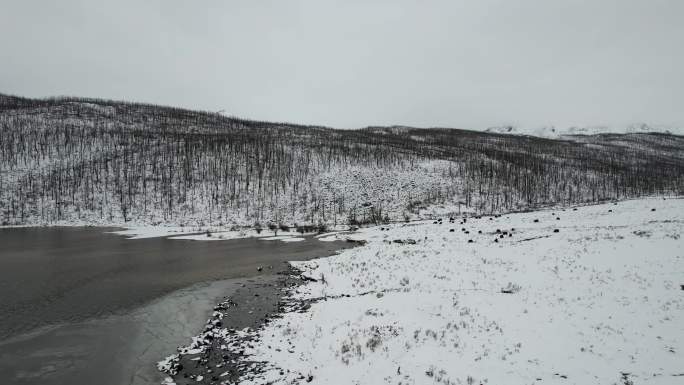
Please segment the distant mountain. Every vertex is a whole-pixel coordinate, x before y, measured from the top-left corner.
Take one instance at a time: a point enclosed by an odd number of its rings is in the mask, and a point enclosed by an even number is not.
[[[684,194],[684,136],[643,132],[614,135],[564,136],[562,140],[511,134],[514,130],[484,132],[445,128],[373,127],[355,130],[247,120],[206,112],[146,104],[83,98],[32,99],[0,95],[0,224],[97,224],[264,225],[271,224],[308,225],[373,223],[413,219],[435,204],[476,213],[496,213],[559,204],[565,205],[658,194]]]
[[[560,128],[552,126],[548,126],[533,128],[523,128],[509,125],[507,126],[500,126],[487,128],[484,132],[516,135],[526,135],[547,138],[560,138],[565,136],[584,135],[593,135],[611,133],[621,134],[634,133],[663,133],[677,135],[684,135],[684,127],[674,127],[659,125],[651,125],[643,123],[620,127],[596,126],[589,126],[579,127],[575,126],[564,128]]]

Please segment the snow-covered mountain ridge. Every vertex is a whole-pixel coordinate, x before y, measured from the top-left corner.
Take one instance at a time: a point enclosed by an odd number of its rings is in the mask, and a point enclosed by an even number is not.
[[[545,126],[533,128],[523,127],[519,127],[511,125],[490,127],[485,130],[485,132],[502,134],[519,135],[526,135],[544,138],[561,138],[566,136],[583,135],[616,134],[657,133],[677,135],[681,136],[684,135],[684,127],[670,126],[641,123],[624,126],[574,126],[562,128],[553,126]]]

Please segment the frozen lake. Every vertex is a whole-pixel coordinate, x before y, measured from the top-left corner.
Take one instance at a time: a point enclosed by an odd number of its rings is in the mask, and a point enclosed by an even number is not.
[[[154,362],[184,343],[204,324],[213,305],[237,284],[259,274],[264,280],[286,267],[285,261],[306,259],[329,254],[344,245],[331,242],[321,242],[313,238],[291,243],[246,239],[207,242],[156,238],[130,240],[101,228],[19,228],[0,230],[0,372],[10,384],[90,384],[96,380],[98,384],[158,383],[159,377],[154,370]],[[261,273],[256,270],[259,266],[265,267]]]

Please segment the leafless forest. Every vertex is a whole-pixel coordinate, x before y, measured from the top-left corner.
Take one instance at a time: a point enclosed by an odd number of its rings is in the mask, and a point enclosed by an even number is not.
[[[428,204],[445,204],[480,213],[494,213],[532,208],[552,204],[572,204],[651,195],[683,194],[684,190],[684,137],[664,134],[610,134],[572,137],[556,140],[449,129],[418,129],[406,127],[375,127],[353,130],[243,120],[216,114],[153,105],[75,98],[30,99],[0,95],[0,223],[5,225],[63,223],[147,223],[264,225],[268,224],[305,225],[360,223],[408,219]]]

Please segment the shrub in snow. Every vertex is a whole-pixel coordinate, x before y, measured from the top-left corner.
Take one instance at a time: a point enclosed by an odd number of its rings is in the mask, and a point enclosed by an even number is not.
[[[503,293],[510,294],[517,293],[521,288],[520,286],[516,284],[512,284],[510,281],[507,286],[501,289],[502,294]]]

